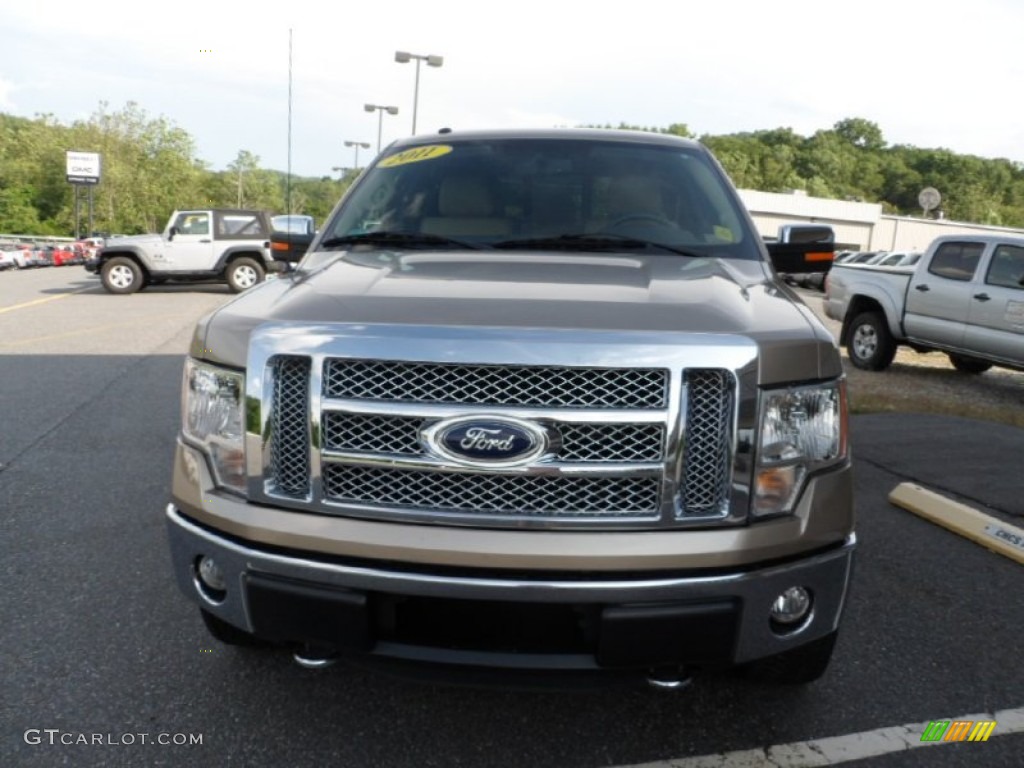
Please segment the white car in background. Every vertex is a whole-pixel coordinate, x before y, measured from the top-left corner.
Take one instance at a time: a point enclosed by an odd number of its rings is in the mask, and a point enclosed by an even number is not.
[[[0,244],[0,271],[2,271],[16,267],[14,259],[14,254],[8,250],[7,246],[3,244]]]
[[[29,246],[19,243],[7,243],[0,246],[0,250],[6,257],[10,259],[12,266],[18,269],[24,269],[41,265],[39,259],[35,251]]]

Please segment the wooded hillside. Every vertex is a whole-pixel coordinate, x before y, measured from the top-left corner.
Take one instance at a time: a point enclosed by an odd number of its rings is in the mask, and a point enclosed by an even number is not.
[[[172,210],[181,206],[250,207],[285,213],[289,194],[286,175],[260,167],[260,158],[243,149],[227,169],[216,171],[196,155],[194,138],[164,117],[151,117],[133,101],[113,112],[103,103],[90,118],[64,126],[49,114],[30,119],[0,114],[0,233],[71,235],[74,229],[73,187],[65,181],[65,149],[102,153],[102,181],[95,189],[94,229],[103,232],[129,234],[158,231]],[[849,118],[805,138],[786,127],[728,135],[694,137],[685,124],[648,128],[623,124],[618,126],[698,138],[716,154],[738,187],[773,192],[801,189],[813,196],[881,203],[887,213],[922,215],[916,199],[922,187],[936,187],[943,195],[942,212],[947,219],[1024,228],[1024,163],[957,154],[949,150],[887,144],[878,125],[860,118]],[[349,171],[344,178],[291,178],[291,212],[310,214],[321,223],[354,177]]]

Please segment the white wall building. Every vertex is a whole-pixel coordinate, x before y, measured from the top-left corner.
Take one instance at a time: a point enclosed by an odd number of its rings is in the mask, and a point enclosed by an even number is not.
[[[1001,233],[1024,238],[1024,230],[1019,229],[882,214],[882,205],[876,204],[809,197],[799,192],[791,194],[771,193],[752,190],[738,190],[762,236],[775,237],[781,224],[812,223],[831,225],[835,231],[837,250],[904,251],[923,251],[937,236],[951,234],[982,234]]]

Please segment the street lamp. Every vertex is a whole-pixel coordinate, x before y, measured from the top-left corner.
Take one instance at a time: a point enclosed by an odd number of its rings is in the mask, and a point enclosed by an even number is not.
[[[391,115],[397,115],[399,111],[398,106],[386,106],[371,104],[364,104],[365,111],[370,112],[378,111],[379,115],[378,126],[378,132],[377,153],[380,154],[381,145],[382,123],[383,115],[385,111]]]
[[[359,169],[358,158],[359,150],[360,148],[369,149],[371,145],[367,142],[362,142],[345,140],[343,144],[347,147],[354,147],[354,169],[357,173]]]
[[[395,52],[395,61],[401,63],[407,63],[411,60],[416,60],[416,69],[414,95],[414,104],[412,124],[412,133],[416,134],[416,128],[418,105],[418,94],[419,84],[420,62],[425,60],[428,66],[437,67],[443,66],[443,57],[436,55],[420,55],[402,51]]]

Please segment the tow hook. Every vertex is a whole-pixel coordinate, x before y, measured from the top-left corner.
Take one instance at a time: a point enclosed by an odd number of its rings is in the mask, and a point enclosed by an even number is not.
[[[326,648],[314,646],[304,646],[302,650],[293,653],[293,659],[300,666],[306,669],[323,669],[332,666],[337,660],[337,655],[333,650]]]
[[[681,690],[689,686],[692,681],[692,677],[687,673],[683,667],[659,667],[649,671],[646,679],[649,686],[655,689],[665,691],[669,690],[676,691]]]

